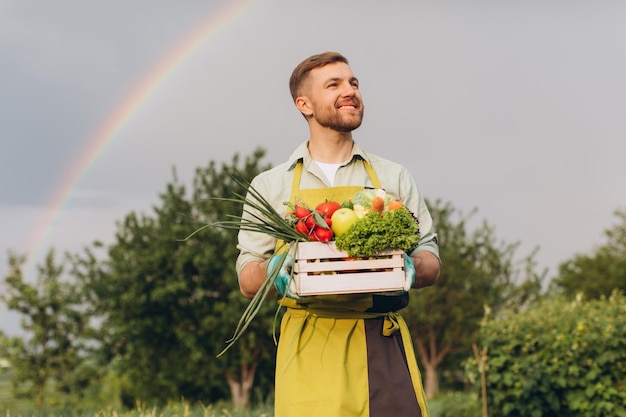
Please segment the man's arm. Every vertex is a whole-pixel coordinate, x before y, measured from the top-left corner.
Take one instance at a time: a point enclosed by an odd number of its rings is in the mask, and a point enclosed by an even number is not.
[[[420,288],[433,285],[439,277],[440,269],[440,261],[434,254],[428,251],[421,251],[411,256],[415,269],[415,281],[412,288]],[[239,278],[239,284],[241,293],[248,299],[252,299],[258,291],[263,283],[266,279],[266,269],[267,261],[250,261],[243,266]]]
[[[434,284],[438,280],[440,272],[440,261],[438,257],[431,252],[426,250],[423,250],[412,255],[411,257],[413,261],[415,269],[415,280],[412,288],[420,288],[430,286]]]
[[[244,265],[239,275],[239,284],[241,293],[248,299],[252,299],[262,285],[266,278],[266,267],[267,261],[259,261],[251,260]]]

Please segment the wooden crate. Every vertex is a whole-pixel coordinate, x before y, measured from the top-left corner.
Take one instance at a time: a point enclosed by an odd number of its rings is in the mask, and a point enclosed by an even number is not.
[[[367,259],[351,259],[347,253],[336,248],[335,243],[332,241],[328,243],[314,242],[304,242],[298,243],[296,253],[296,260],[294,264],[294,277],[297,294],[301,296],[316,295],[385,292],[403,290],[405,280],[404,263],[401,250],[385,250]]]

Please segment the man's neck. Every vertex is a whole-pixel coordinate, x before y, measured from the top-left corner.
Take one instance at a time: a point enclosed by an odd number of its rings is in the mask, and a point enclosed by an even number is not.
[[[352,153],[353,141],[351,132],[339,132],[331,130],[320,132],[311,132],[311,136],[308,145],[308,149],[311,156],[314,160],[325,163],[341,163],[347,161],[350,157]]]

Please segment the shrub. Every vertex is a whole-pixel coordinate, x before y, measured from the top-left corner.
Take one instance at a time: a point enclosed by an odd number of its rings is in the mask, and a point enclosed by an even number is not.
[[[616,291],[610,298],[584,302],[579,298],[574,301],[559,298],[544,300],[533,307],[521,312],[505,314],[501,317],[484,319],[481,329],[481,342],[487,350],[486,377],[489,412],[490,417],[545,416],[549,415],[594,417],[607,416],[626,416],[626,298]],[[476,360],[468,360],[469,369],[478,370]]]

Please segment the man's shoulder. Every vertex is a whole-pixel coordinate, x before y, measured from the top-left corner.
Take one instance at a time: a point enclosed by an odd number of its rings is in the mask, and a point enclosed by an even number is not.
[[[265,179],[269,177],[271,178],[272,176],[279,175],[279,173],[287,171],[285,167],[286,163],[281,163],[257,174],[255,178],[261,179]]]
[[[407,168],[402,164],[398,162],[379,156],[379,155],[364,151],[363,154],[368,162],[375,168],[380,167],[386,170],[407,171]]]
[[[255,176],[254,181],[271,181],[276,178],[281,177],[288,174],[292,164],[288,161],[285,161],[262,172],[261,172]]]

